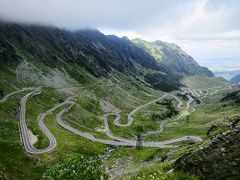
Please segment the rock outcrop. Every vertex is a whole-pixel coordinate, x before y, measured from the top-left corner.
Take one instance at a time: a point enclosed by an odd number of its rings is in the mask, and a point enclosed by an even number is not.
[[[193,152],[188,153],[184,155],[175,162],[175,169],[197,175],[203,179],[229,179],[227,178],[236,179],[240,179],[240,155],[239,151],[240,147],[240,129],[233,129],[235,130],[228,131],[221,134],[212,140],[208,146],[204,148],[200,148]]]

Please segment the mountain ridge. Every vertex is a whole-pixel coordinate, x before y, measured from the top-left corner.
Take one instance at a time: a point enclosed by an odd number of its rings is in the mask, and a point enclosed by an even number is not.
[[[240,83],[240,74],[237,75],[230,79],[230,82],[233,83]]]
[[[189,55],[181,49],[178,45],[165,42],[159,40],[151,42],[148,42],[144,40],[137,38],[138,39],[133,39],[132,42],[136,44],[138,46],[144,49],[152,56],[162,65],[166,66],[170,69],[174,69],[174,73],[182,75],[187,74],[195,75],[193,74],[204,74],[208,76],[213,76],[213,74],[211,71],[204,67],[199,66],[199,64]]]
[[[97,30],[81,30],[72,32],[70,31],[57,28],[37,25],[23,25],[12,23],[5,23],[1,22],[0,31],[0,35],[1,39],[0,43],[1,47],[0,52],[0,61],[4,64],[10,64],[15,65],[20,63],[23,59],[46,66],[53,69],[56,68],[60,69],[63,68],[69,72],[72,67],[77,65],[84,68],[93,75],[97,77],[104,76],[106,77],[114,69],[122,73],[127,74],[135,78],[142,79],[151,86],[156,89],[160,89],[165,91],[169,91],[177,89],[181,86],[180,80],[183,76],[195,74],[210,76],[211,78],[212,74],[209,70],[188,71],[182,68],[177,72],[172,70],[172,66],[160,63],[144,49],[138,46],[127,38],[126,37],[120,38],[113,35],[106,36]],[[189,61],[195,65],[196,69],[203,69],[192,59],[186,58],[187,63]],[[179,53],[175,50],[171,49],[175,56]],[[79,74],[75,69],[73,74]],[[182,60],[186,57],[189,57],[185,54]]]
[[[170,176],[179,176],[177,171],[170,175],[171,170],[174,166],[173,162],[192,149],[196,149],[211,138],[206,134],[210,125],[218,120],[225,123],[226,117],[239,113],[237,104],[231,107],[233,100],[219,101],[227,91],[231,91],[233,87],[221,79],[212,77],[210,71],[205,71],[175,45],[165,44],[158,40],[158,46],[167,46],[162,55],[168,57],[169,63],[161,63],[144,48],[138,46],[125,37],[119,38],[113,35],[107,36],[96,30],[82,30],[74,32],[53,27],[11,24],[0,24],[0,99],[1,129],[0,168],[5,170],[0,172],[0,177],[5,177],[9,179],[47,179],[62,175],[66,168],[70,170],[65,173],[84,179],[81,173],[87,174],[80,167],[84,166],[92,174],[93,166],[79,162],[89,162],[89,158],[75,157],[74,154],[89,156],[100,171],[108,173],[111,179],[152,179],[152,176],[166,178]],[[186,62],[190,61],[199,70],[195,71],[185,66],[174,68],[175,61]],[[32,136],[36,138],[37,142],[31,143],[30,148],[24,148],[23,143],[27,147]],[[228,123],[220,126],[221,132],[229,128]],[[33,155],[43,151],[46,147],[48,152],[43,155]],[[73,173],[76,168],[75,163],[79,165],[81,172]],[[45,134],[44,126],[48,128],[51,134]],[[220,129],[213,129],[212,137]],[[33,153],[30,157],[25,151]],[[227,97],[233,97],[231,92]],[[19,135],[26,138],[20,139]],[[189,177],[188,173],[183,175]],[[141,148],[141,138],[143,143]]]

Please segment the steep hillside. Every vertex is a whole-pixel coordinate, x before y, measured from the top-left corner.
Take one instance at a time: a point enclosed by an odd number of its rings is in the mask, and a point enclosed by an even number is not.
[[[192,57],[187,54],[178,46],[177,45],[164,42],[160,41],[149,42],[139,39],[134,39],[132,42],[136,44],[139,47],[143,48],[161,64],[168,67],[170,69],[176,74],[185,75],[194,75],[198,74],[210,76],[213,76],[212,72],[210,72],[207,68],[203,67],[201,67],[196,63]]]
[[[235,83],[240,83],[240,74],[237,75],[230,79],[230,82]]]
[[[195,175],[199,176],[203,179],[238,179],[240,176],[240,156],[238,150],[240,147],[239,141],[240,135],[240,130],[232,130],[234,131],[229,131],[222,134],[217,137],[213,140],[211,142],[207,147],[199,149],[194,152],[186,154],[184,156],[177,160],[176,165],[176,169],[185,171]]]
[[[208,114],[214,115],[213,114],[221,111],[224,113],[224,117],[222,120],[221,117],[217,118],[208,126],[206,134],[207,134],[207,138],[206,142],[202,144],[198,147],[178,158],[174,164],[175,170],[182,171],[194,174],[202,179],[239,179],[240,175],[240,165],[240,155],[238,151],[240,144],[239,145],[240,129],[240,118],[237,112],[239,108],[240,100],[239,91],[239,86],[237,86],[229,92],[217,96],[212,99],[208,103]],[[213,110],[212,108],[215,102],[215,107]]]
[[[211,123],[228,115],[236,115],[240,112],[238,105],[233,109],[231,101],[219,101],[224,97],[223,93],[233,88],[225,82],[216,80],[207,69],[206,72],[191,59],[178,59],[186,65],[176,71],[173,67],[166,63],[162,63],[144,49],[137,46],[126,38],[119,38],[115,36],[106,36],[95,30],[84,30],[73,32],[52,27],[1,23],[0,30],[0,139],[0,179],[74,179],[85,179],[88,174],[101,179],[109,177],[111,179],[151,179],[159,177],[164,179],[169,176],[186,178],[193,177],[186,173],[169,175],[169,170],[173,169],[173,162],[187,152],[208,140],[207,130]],[[189,63],[200,70],[195,72],[184,68]],[[172,49],[172,56],[179,58],[177,49]]]
[[[37,67],[41,66],[45,74],[47,68],[65,71],[65,74],[70,76],[80,83],[85,82],[84,75],[78,70],[73,68],[78,66],[84,69],[93,76],[98,77],[102,76],[106,77],[111,73],[113,69],[125,74],[142,79],[143,83],[151,85],[157,89],[168,90],[177,89],[180,85],[178,77],[171,73],[170,73],[152,57],[142,49],[134,45],[132,42],[125,38],[121,39],[113,36],[106,36],[95,30],[85,30],[74,32],[49,27],[21,25],[13,24],[1,23],[0,28],[0,48],[0,60],[2,65],[6,64],[14,67],[24,60],[29,61]],[[153,83],[154,76],[158,77]]]
[[[227,84],[229,82],[225,80],[226,79],[215,77],[211,77],[196,75],[194,75],[192,76],[183,77],[185,78],[181,79],[181,83],[185,85],[190,88],[199,88],[201,89],[205,87],[215,87],[221,85]]]
[[[106,36],[96,30],[84,30],[73,32],[56,28],[50,27],[27,25],[10,24],[1,22],[0,27],[0,60],[2,65],[6,64],[14,67],[24,60],[38,67],[42,67],[45,76],[53,69],[57,69],[63,72],[62,76],[70,76],[76,81],[80,83],[86,82],[85,75],[75,67],[83,68],[92,75],[96,77],[102,76],[107,77],[115,70],[133,77],[138,80],[140,80],[143,84],[151,86],[156,89],[167,91],[178,89],[181,85],[179,81],[183,75],[197,74],[202,75],[212,76],[211,72],[206,69],[201,67],[189,56],[174,45],[166,44],[159,42],[155,43],[162,46],[162,60],[156,56],[152,56],[141,47],[136,45],[126,38],[119,38],[115,36]],[[57,72],[51,72],[53,75]],[[34,80],[33,82],[38,82]]]

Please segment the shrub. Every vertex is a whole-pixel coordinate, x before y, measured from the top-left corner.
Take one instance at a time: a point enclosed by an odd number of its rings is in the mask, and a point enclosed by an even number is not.
[[[169,175],[164,179],[173,180],[199,180],[199,178],[193,175],[188,174],[183,172],[177,172],[175,173],[174,173],[170,175]]]
[[[102,168],[101,160],[96,156],[92,157],[84,155],[74,155],[59,163],[51,167],[43,174],[42,179],[59,179],[63,180],[67,179],[78,180],[76,179],[93,180],[108,179],[107,175],[105,174],[103,169]]]

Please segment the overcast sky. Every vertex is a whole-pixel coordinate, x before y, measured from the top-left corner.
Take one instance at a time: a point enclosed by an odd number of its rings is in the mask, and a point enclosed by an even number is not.
[[[0,0],[0,18],[6,20],[21,22],[39,23],[52,25],[73,30],[84,28],[97,28],[105,34],[114,34],[120,36],[126,36],[130,38],[134,38],[138,37],[149,41],[160,40],[178,44],[188,53],[192,56],[202,65],[207,66],[212,70],[225,70],[240,69],[240,0]]]

